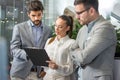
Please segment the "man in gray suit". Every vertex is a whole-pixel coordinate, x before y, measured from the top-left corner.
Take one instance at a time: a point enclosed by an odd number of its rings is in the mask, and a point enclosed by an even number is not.
[[[80,24],[84,26],[80,29],[78,34],[77,37],[75,45],[72,46],[71,51],[71,56],[73,60],[74,60],[77,65],[78,80],[113,80],[113,68],[114,56],[116,45],[116,33],[113,26],[112,26],[110,22],[106,20],[100,15],[99,16],[98,7],[98,0],[75,0],[74,4],[75,6],[76,16],[79,21]]]
[[[16,25],[14,26],[12,38],[11,43],[11,47],[10,45],[11,51],[11,55],[13,56],[13,60],[10,72],[11,80],[35,80],[39,80],[39,79],[36,75],[36,72],[33,73],[31,72],[30,71],[33,65],[29,58],[28,58],[26,53],[23,48],[29,47],[44,48],[44,46],[46,42],[46,40],[50,37],[52,32],[51,33],[51,29],[42,23],[43,10],[44,10],[42,3],[38,0],[34,0],[34,1],[29,2],[27,7],[27,11],[28,17],[31,19],[27,21]],[[33,77],[35,78],[33,79],[31,78]],[[36,76],[32,76],[34,75]],[[30,76],[31,74],[31,77]]]

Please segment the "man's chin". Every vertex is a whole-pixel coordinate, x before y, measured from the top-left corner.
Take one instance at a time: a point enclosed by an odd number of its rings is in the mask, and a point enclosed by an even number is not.
[[[83,24],[83,23],[80,19],[79,22],[82,26]]]
[[[34,23],[34,25],[38,26],[40,23]]]
[[[35,24],[33,25],[39,26],[39,24]]]
[[[80,22],[81,25],[84,25],[84,23]]]
[[[85,25],[85,23],[84,22],[80,22],[79,21],[80,25]]]
[[[34,23],[33,21],[34,25],[38,26],[39,24],[40,26],[40,21],[34,21]]]

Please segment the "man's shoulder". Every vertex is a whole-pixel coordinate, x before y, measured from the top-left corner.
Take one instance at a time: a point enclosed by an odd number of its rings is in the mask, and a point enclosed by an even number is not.
[[[94,28],[114,28],[114,27],[111,23],[110,21],[106,20],[104,21],[103,21],[95,25],[96,27]]]
[[[27,24],[28,26],[28,21],[24,21],[24,22],[19,23],[14,26],[16,28],[21,28],[22,26],[22,28],[26,26]]]
[[[43,25],[43,29],[46,31],[52,31],[52,28],[51,27],[44,24]]]
[[[26,21],[22,22],[15,25],[23,25],[28,24],[28,21]]]
[[[106,25],[112,26],[111,22],[109,22],[111,21],[106,19],[103,17],[101,15],[95,24],[97,26],[105,26],[103,25],[108,26]]]

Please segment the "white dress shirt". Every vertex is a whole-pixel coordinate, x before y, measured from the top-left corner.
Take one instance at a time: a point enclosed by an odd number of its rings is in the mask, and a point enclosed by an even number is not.
[[[69,51],[70,46],[74,43],[74,40],[69,38],[70,37],[66,36],[64,37],[59,40],[56,38],[55,39],[52,43],[48,44],[50,39],[51,39],[51,38],[47,40],[47,42],[45,46],[46,51],[48,54],[48,55],[52,61],[53,61],[58,65],[58,69],[55,70],[55,69],[48,68],[46,72],[47,72],[47,73],[44,80],[57,80],[55,79],[60,80],[70,80],[70,75],[73,71],[73,63],[70,58]]]

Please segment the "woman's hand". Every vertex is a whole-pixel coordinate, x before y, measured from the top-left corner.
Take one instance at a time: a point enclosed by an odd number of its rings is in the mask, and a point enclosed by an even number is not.
[[[48,66],[53,69],[58,69],[58,66],[55,62],[51,61],[46,61],[49,65]]]

